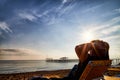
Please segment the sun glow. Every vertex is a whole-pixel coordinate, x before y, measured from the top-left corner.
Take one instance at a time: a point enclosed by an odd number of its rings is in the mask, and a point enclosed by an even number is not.
[[[95,37],[93,33],[88,31],[89,32],[84,32],[83,35],[84,40],[87,42],[92,41],[94,38],[95,40]]]

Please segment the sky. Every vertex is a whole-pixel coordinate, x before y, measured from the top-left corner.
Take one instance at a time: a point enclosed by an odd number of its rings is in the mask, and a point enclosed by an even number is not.
[[[103,40],[109,43],[110,44],[110,48],[109,53],[111,59],[116,58],[120,58],[120,5],[120,0],[0,0],[0,60],[39,60],[48,58],[52,58],[57,59],[65,56],[71,59],[73,59],[77,58],[77,56],[74,49],[76,45],[84,43],[89,42],[94,39],[98,39]]]

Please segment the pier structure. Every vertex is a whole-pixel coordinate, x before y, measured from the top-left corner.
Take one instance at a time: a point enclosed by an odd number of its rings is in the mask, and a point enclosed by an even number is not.
[[[80,60],[76,59],[69,59],[66,57],[61,57],[60,59],[56,59],[48,58],[47,57],[46,62],[78,62]],[[115,58],[117,59],[111,59],[112,61],[112,65],[116,65],[119,64],[120,66],[120,58]]]
[[[56,59],[48,58],[47,57],[46,62],[75,62],[79,60],[77,59],[68,59],[68,57],[61,57],[60,59]]]
[[[120,66],[120,58],[115,58],[117,59],[111,59],[112,61],[112,65],[115,65],[119,64]]]
[[[46,60],[46,62],[77,62],[78,60],[79,59],[74,59],[62,60],[58,59],[54,59],[52,60]]]

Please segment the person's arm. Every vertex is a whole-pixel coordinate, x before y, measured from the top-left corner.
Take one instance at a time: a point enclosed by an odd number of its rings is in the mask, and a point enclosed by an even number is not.
[[[87,44],[82,44],[75,47],[75,50],[78,57],[81,62],[84,62],[88,57],[88,52],[90,49],[90,43],[85,43]]]
[[[78,45],[75,47],[75,51],[79,59],[80,59],[80,55],[81,55],[84,44],[80,44],[82,45]]]

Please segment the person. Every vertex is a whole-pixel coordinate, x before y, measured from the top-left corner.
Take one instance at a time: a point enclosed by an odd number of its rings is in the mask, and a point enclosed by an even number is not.
[[[58,78],[60,79],[56,78],[51,78],[50,80],[79,80],[80,77],[86,66],[89,61],[94,60],[109,60],[109,44],[107,42],[100,40],[95,40],[91,41],[91,42],[78,45],[75,47],[75,51],[79,59],[79,61],[78,65],[74,65],[74,66],[68,75],[69,76],[67,76],[63,78]],[[49,79],[44,78],[40,78],[38,79],[35,78],[31,80],[49,80]]]
[[[85,68],[88,62],[92,60],[109,60],[109,44],[107,42],[100,40],[94,40],[89,43],[87,43],[81,44],[76,46],[75,49],[77,55],[79,59],[79,62],[78,67],[76,71],[76,77],[75,75],[74,80],[78,80]]]

